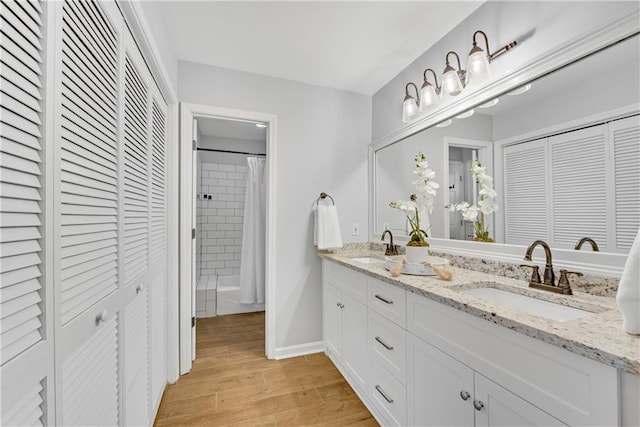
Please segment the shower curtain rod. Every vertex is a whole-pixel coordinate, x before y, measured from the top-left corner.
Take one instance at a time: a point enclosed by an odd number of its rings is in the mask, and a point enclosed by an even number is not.
[[[203,151],[218,152],[223,153],[238,154],[256,156],[266,156],[266,154],[260,153],[243,152],[239,151],[228,150],[218,149],[214,149],[202,148],[198,147],[197,150],[199,151]]]

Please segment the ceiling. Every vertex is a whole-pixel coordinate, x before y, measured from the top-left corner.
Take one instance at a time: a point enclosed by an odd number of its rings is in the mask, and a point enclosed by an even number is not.
[[[372,95],[399,73],[484,2],[476,1],[192,1],[162,1],[159,8],[164,19],[166,29],[178,59],[243,71],[310,84]]]

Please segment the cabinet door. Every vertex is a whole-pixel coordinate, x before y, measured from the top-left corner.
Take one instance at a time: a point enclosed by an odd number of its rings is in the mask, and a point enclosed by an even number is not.
[[[480,427],[499,426],[561,426],[565,425],[555,418],[481,375],[476,373],[475,376],[475,389],[474,402],[476,417],[476,426]]]
[[[407,369],[408,425],[437,425],[474,426],[473,396],[473,371],[469,368],[436,348],[408,333],[408,365]]]
[[[340,292],[334,287],[325,283],[324,290],[324,308],[323,312],[324,318],[324,339],[326,346],[326,352],[335,358],[341,359],[342,355],[342,297]]]
[[[348,296],[343,294],[343,352],[344,364],[351,374],[358,387],[364,391],[366,383],[366,373],[368,364],[367,339],[367,307]]]

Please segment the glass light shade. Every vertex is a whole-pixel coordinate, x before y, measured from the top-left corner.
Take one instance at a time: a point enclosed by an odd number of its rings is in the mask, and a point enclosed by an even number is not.
[[[486,79],[490,76],[490,66],[488,58],[484,51],[481,49],[473,49],[468,58],[466,79],[468,84],[472,83],[476,84]]]
[[[487,108],[491,107],[495,105],[499,102],[499,98],[494,98],[494,99],[483,104],[478,106],[478,108]]]
[[[406,96],[403,102],[402,119],[404,123],[410,122],[418,113],[418,106],[415,99],[410,96]]]
[[[454,118],[461,119],[467,118],[473,115],[475,111],[474,109],[471,109],[456,116]]]
[[[532,85],[531,83],[528,83],[515,89],[507,93],[507,95],[511,95],[512,96],[522,94],[526,92],[531,89]]]
[[[421,100],[419,108],[420,112],[424,112],[434,105],[439,101],[439,97],[434,87],[431,84],[427,83],[422,86],[420,93],[420,98]]]
[[[447,120],[442,122],[434,126],[440,128],[446,127],[452,124],[452,120],[450,119]]]
[[[443,76],[442,89],[444,92],[452,96],[456,96],[462,91],[463,87],[462,83],[460,79],[456,70],[450,67],[451,69],[445,72]]]

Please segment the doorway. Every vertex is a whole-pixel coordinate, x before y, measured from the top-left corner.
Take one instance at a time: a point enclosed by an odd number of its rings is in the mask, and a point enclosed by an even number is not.
[[[445,205],[466,202],[474,205],[477,201],[477,188],[471,172],[472,161],[476,158],[491,172],[493,164],[493,142],[446,137],[444,150],[446,171],[444,175],[444,184],[448,190],[445,194]],[[450,212],[445,218],[446,238],[458,240],[470,240],[474,237],[473,222],[463,220],[460,212]]]
[[[275,211],[276,117],[268,114],[183,103],[180,108],[180,270],[179,330],[180,350],[180,375],[189,372],[195,356],[196,334],[198,311],[202,317],[219,313],[221,301],[220,288],[235,288],[225,298],[235,292],[232,298],[236,300],[235,308],[221,308],[224,312],[265,310],[265,355],[271,359],[275,348],[275,313],[271,312],[273,293],[270,288],[274,282],[275,244]],[[257,172],[263,179],[263,211],[264,225],[261,243],[250,244],[245,247],[263,246],[264,250],[261,257],[263,290],[261,301],[256,300],[254,304],[239,295],[242,259],[242,240],[248,233],[244,231],[245,208],[250,167],[248,159],[253,159],[262,170]],[[260,131],[264,136],[260,142],[241,135],[239,129]],[[250,280],[256,284],[258,278],[254,277]],[[198,296],[198,278],[201,292]]]

